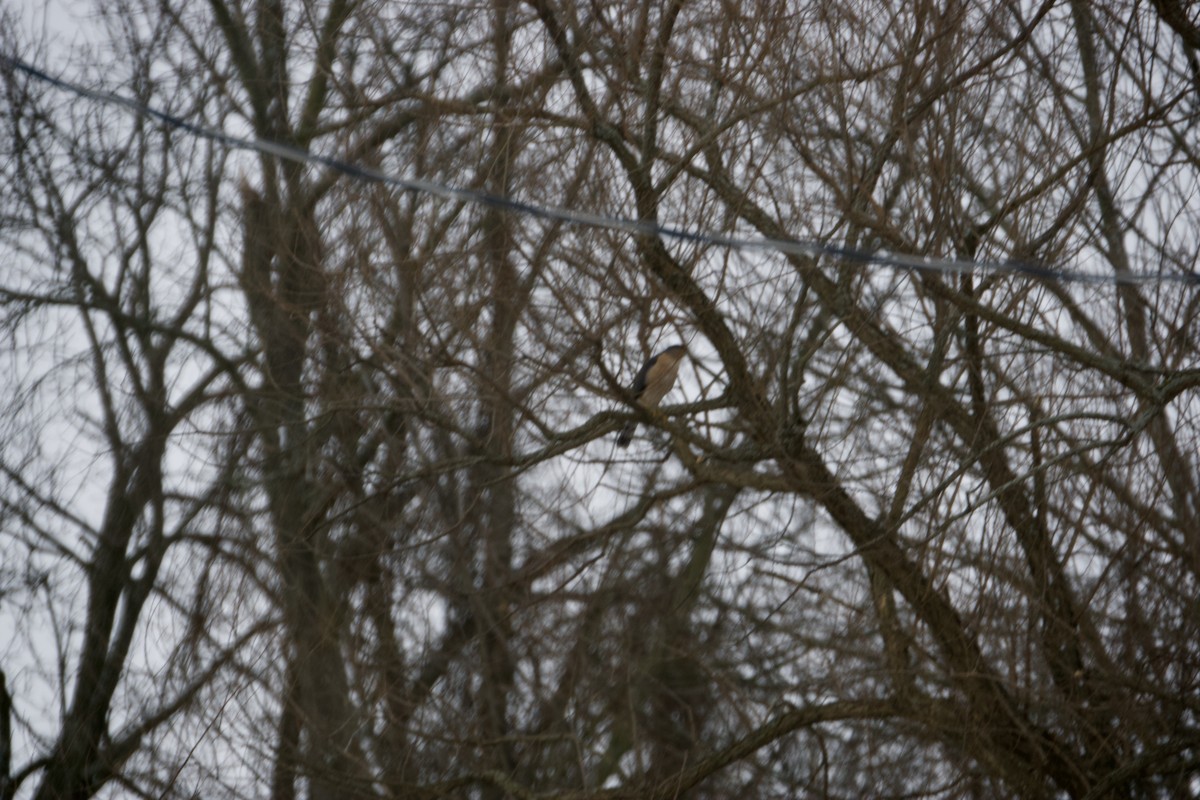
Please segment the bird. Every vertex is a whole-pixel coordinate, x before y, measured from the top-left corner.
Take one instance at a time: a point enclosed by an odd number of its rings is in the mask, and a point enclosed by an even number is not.
[[[675,344],[648,359],[636,376],[631,387],[634,398],[642,407],[649,409],[656,408],[675,383],[682,358],[688,353],[684,344]],[[630,444],[637,426],[637,421],[630,421],[619,431],[617,445],[623,448]]]

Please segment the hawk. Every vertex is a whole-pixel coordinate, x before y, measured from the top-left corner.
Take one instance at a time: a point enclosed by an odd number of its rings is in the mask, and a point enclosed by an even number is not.
[[[686,346],[682,344],[676,344],[651,357],[636,375],[631,388],[635,399],[642,407],[649,409],[657,407],[676,381],[681,361],[687,353]],[[623,448],[630,444],[637,426],[637,421],[630,421],[618,432],[617,445]]]

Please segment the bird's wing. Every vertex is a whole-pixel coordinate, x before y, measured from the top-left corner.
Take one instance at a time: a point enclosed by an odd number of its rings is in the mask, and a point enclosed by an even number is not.
[[[635,398],[640,397],[647,387],[648,379],[650,372],[659,359],[660,355],[656,355],[649,358],[635,377],[633,383],[632,388]]]

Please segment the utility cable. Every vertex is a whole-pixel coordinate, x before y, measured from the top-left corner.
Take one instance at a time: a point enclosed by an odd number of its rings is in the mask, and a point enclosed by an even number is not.
[[[360,181],[385,184],[411,192],[501,209],[507,212],[584,227],[619,231],[639,236],[658,236],[677,241],[745,251],[771,251],[817,258],[825,257],[901,270],[944,274],[991,273],[1083,284],[1200,284],[1200,273],[1104,273],[1059,269],[1036,263],[1013,260],[994,261],[957,259],[898,253],[883,249],[857,248],[791,238],[745,237],[715,233],[523,201],[476,189],[463,188],[425,179],[398,176],[268,139],[240,137],[193,122],[120,94],[93,89],[49,74],[15,57],[0,54],[0,63],[37,80],[73,94],[108,105],[117,106],[198,137],[235,149],[260,153],[295,162],[323,167]]]

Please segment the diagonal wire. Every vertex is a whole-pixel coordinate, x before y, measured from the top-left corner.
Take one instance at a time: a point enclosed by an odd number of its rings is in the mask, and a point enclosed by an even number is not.
[[[418,178],[403,177],[267,139],[240,137],[190,121],[123,95],[95,89],[49,74],[18,58],[0,52],[0,63],[39,81],[84,98],[125,109],[190,134],[236,149],[266,154],[294,162],[321,166],[360,181],[381,183],[412,192],[501,209],[508,212],[580,226],[619,231],[642,236],[659,236],[678,241],[746,251],[769,251],[813,257],[826,257],[902,270],[943,274],[987,273],[1016,275],[1037,279],[1085,284],[1173,284],[1200,285],[1200,273],[1107,273],[1060,269],[1026,261],[965,260],[899,253],[881,249],[865,249],[791,238],[742,237],[605,215],[557,206],[536,204],[491,193]]]

